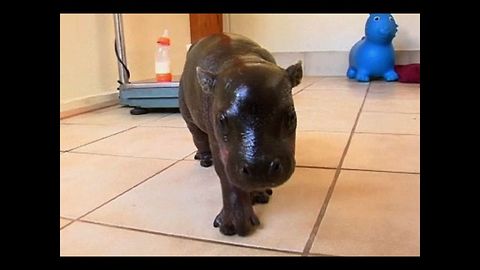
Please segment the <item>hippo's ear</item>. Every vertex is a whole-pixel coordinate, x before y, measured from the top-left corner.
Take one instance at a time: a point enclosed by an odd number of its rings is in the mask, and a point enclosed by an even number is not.
[[[302,62],[300,61],[299,60],[296,64],[289,66],[286,70],[288,74],[289,79],[293,87],[297,86],[300,83],[303,76]]]
[[[202,67],[197,66],[196,68],[197,78],[199,84],[204,92],[208,94],[212,93],[215,84],[216,78],[216,76],[212,73],[201,68]]]

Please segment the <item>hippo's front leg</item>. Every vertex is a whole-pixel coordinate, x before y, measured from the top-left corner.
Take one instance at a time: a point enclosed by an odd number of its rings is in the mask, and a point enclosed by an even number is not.
[[[251,231],[253,226],[260,224],[258,217],[255,214],[252,205],[252,200],[251,193],[243,190],[235,186],[229,181],[225,172],[223,164],[219,156],[219,152],[216,146],[212,145],[211,149],[213,150],[213,161],[214,167],[220,179],[221,183],[223,203],[223,207],[219,214],[216,217],[213,223],[214,227],[219,227],[220,232],[226,235],[233,235],[237,234],[241,236],[246,236]]]
[[[387,70],[383,76],[386,81],[395,81],[399,79],[397,78],[399,78],[397,73],[392,69],[388,71]]]
[[[251,231],[253,226],[260,224],[259,220],[254,211],[251,202],[250,193],[242,190],[228,183],[222,182],[223,208],[214,221],[214,227],[218,227],[223,234],[228,235],[232,235],[237,234],[241,236],[246,236]]]

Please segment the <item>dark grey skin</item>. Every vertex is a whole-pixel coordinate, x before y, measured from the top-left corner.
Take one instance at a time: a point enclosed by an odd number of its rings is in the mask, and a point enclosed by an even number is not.
[[[200,160],[201,166],[207,167],[213,164],[221,182],[223,201],[223,208],[214,221],[214,225],[225,235],[247,235],[259,221],[252,207],[252,203],[266,203],[272,193],[271,188],[279,186],[289,179],[295,168],[295,147],[296,115],[292,95],[292,88],[299,84],[303,75],[301,62],[284,69],[278,66],[270,53],[254,42],[242,36],[231,34],[215,34],[202,39],[190,47],[180,83],[179,102],[182,115],[192,135],[194,143],[198,150],[195,158]]]

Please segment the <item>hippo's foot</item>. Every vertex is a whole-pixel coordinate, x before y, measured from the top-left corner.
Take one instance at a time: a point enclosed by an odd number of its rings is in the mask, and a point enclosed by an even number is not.
[[[254,191],[250,192],[250,194],[252,205],[259,203],[261,204],[265,204],[269,202],[269,199],[273,192],[272,189],[267,189],[263,191]]]
[[[194,157],[194,159],[199,160],[200,160],[200,165],[203,167],[209,167],[213,164],[212,159],[212,155],[210,151],[201,153],[197,151],[197,152]]]
[[[226,211],[224,209],[218,214],[213,223],[214,227],[219,227],[220,232],[225,235],[233,235],[237,234],[240,236],[246,236],[252,230],[253,226],[259,225],[260,221],[254,212],[252,207],[249,205],[245,207],[240,205],[232,210]]]
[[[393,70],[386,72],[384,75],[384,79],[387,81],[395,81],[399,79],[398,74],[394,71]]]

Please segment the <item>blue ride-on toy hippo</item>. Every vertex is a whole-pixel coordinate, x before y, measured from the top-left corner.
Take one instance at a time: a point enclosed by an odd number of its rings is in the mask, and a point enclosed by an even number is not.
[[[395,55],[392,41],[396,34],[398,26],[391,14],[378,14],[372,13],[367,20],[365,28],[365,36],[352,47],[349,56],[349,67],[347,73],[347,77],[362,82],[367,82],[375,78],[382,78],[388,81],[394,81],[398,80],[398,74],[394,71]]]

